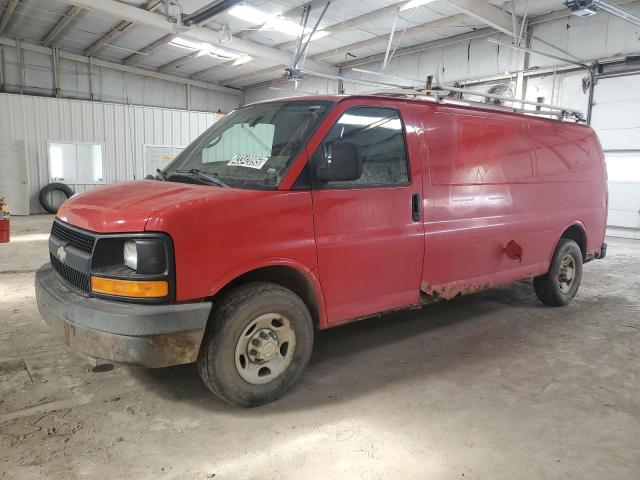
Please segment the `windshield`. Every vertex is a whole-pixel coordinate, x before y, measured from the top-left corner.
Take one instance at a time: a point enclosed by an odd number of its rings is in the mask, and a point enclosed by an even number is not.
[[[159,172],[161,177],[170,181],[180,181],[243,188],[253,188],[272,189],[278,186],[291,163],[332,105],[330,101],[312,101],[297,100],[282,102],[273,102],[253,105],[241,108],[231,113],[215,124],[185,149],[163,172]]]

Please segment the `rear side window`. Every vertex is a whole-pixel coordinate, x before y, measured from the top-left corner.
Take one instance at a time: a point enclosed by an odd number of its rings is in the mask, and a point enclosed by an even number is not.
[[[314,154],[313,162],[314,166],[326,165],[331,156],[332,144],[338,141],[346,140],[354,143],[359,147],[363,162],[363,174],[358,180],[352,181],[330,182],[325,185],[331,187],[368,186],[387,186],[409,183],[406,151],[402,123],[398,112],[393,109],[369,107],[357,107],[345,111],[333,126]]]

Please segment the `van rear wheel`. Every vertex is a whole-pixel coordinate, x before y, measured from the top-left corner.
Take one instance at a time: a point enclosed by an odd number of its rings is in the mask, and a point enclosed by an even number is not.
[[[583,265],[583,260],[581,251],[577,243],[571,239],[562,238],[559,242],[554,253],[549,270],[546,274],[535,278],[534,283],[535,292],[539,300],[549,305],[556,306],[564,306],[570,303],[577,293],[581,281]]]
[[[230,290],[216,307],[198,357],[197,364],[198,371],[205,385],[219,398],[229,403],[244,407],[258,406],[272,401],[282,396],[293,385],[308,363],[313,345],[313,325],[310,313],[302,300],[291,291],[279,285],[263,282],[251,282]]]

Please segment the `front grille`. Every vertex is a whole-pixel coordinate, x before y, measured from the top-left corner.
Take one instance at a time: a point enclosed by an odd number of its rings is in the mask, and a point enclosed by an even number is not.
[[[90,291],[90,280],[89,275],[81,272],[64,264],[54,256],[50,254],[51,263],[53,267],[65,280],[78,289],[88,292]]]
[[[92,253],[95,242],[95,238],[92,236],[67,227],[56,221],[54,221],[51,233],[51,235],[56,237],[73,247],[74,247],[83,252],[90,254]]]

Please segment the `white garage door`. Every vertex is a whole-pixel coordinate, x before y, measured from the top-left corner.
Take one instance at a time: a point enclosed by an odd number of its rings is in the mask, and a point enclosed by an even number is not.
[[[609,204],[608,233],[633,238],[640,238],[640,113],[640,75],[599,79],[595,89],[592,125],[597,132],[605,152],[609,181]]]

